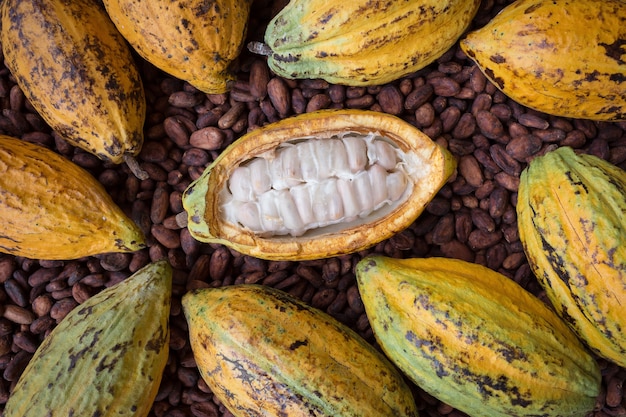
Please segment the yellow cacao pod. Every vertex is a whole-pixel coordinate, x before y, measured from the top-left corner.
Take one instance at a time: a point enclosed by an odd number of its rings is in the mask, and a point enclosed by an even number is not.
[[[0,252],[36,259],[63,260],[110,252],[130,252],[145,248],[145,239],[142,231],[115,203],[100,183],[86,171],[60,155],[46,148],[11,137],[0,135],[0,223]]]
[[[0,33],[5,64],[11,72],[28,100],[49,125],[71,144],[94,154],[100,158],[117,164],[139,153],[144,139],[143,132],[146,110],[145,96],[141,79],[129,48],[101,6],[94,0],[5,0],[2,5],[2,28]]]
[[[146,266],[125,280],[100,292],[72,310],[52,331],[39,347],[25,369],[11,393],[4,411],[4,417],[34,417],[49,416],[62,417],[85,416],[114,417],[147,417],[156,396],[169,353],[169,329],[168,324],[171,295],[172,271],[167,261],[160,261]]]
[[[325,313],[313,308],[283,292],[269,287],[243,284],[239,285],[195,290],[184,295],[182,301],[183,309],[189,328],[191,346],[201,375],[214,394],[236,417],[271,416],[308,417],[362,416],[417,417],[418,413],[412,394],[401,375],[386,358],[352,330]]]
[[[181,1],[104,0],[104,4],[109,15],[121,33],[135,50],[146,60],[165,72],[192,85],[205,93],[222,93],[228,91],[234,76],[231,71],[231,66],[240,53],[246,34],[251,0],[216,0],[208,2],[203,0]]]
[[[600,370],[594,359],[564,322],[545,304],[507,277],[480,265],[459,260],[442,258],[398,259],[370,255],[356,265],[358,287],[374,334],[384,352],[410,379],[431,395],[471,416],[507,417],[511,416],[582,417],[593,409],[601,386]]]
[[[520,238],[531,267],[556,310],[586,344],[598,355],[626,368],[626,316],[623,311],[626,304],[626,172],[604,160],[591,155],[577,154],[569,147],[563,147],[532,160],[521,175],[517,206],[518,223]]]
[[[626,119],[626,49],[623,44],[626,37],[626,3],[622,0],[519,0],[510,4],[483,27],[468,34],[460,43],[461,49],[474,60],[485,75],[505,94],[522,105],[549,114],[566,117],[611,121]]]
[[[251,131],[230,145],[183,193],[183,205],[187,213],[189,232],[199,241],[225,244],[243,253],[266,259],[299,260],[321,258],[358,251],[388,238],[411,224],[455,170],[456,162],[449,153],[412,125],[394,116],[377,112],[357,110],[325,110],[292,117]]]
[[[434,61],[451,48],[468,26],[475,15],[480,4],[479,0],[396,0],[386,1],[356,0],[340,3],[323,0],[291,0],[268,24],[264,38],[264,44],[252,43],[249,49],[268,56],[269,67],[276,73],[286,78],[320,78],[332,83],[359,86],[383,84],[397,79],[423,68]]]

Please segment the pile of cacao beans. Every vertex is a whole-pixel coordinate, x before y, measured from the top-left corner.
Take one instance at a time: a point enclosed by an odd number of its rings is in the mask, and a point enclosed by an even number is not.
[[[441,256],[482,264],[505,275],[539,297],[545,299],[525,257],[519,237],[515,208],[520,173],[532,158],[563,145],[580,149],[626,169],[626,122],[597,122],[551,116],[523,107],[502,94],[461,51],[457,44],[427,68],[388,84],[372,87],[347,87],[318,80],[288,80],[272,74],[263,58],[243,50],[237,65],[238,78],[229,94],[204,94],[184,82],[167,75],[136,56],[145,86],[148,107],[143,148],[137,159],[149,178],[141,180],[124,165],[109,164],[65,142],[35,111],[4,66],[0,66],[0,132],[53,149],[93,174],[121,208],[140,226],[147,238],[147,248],[138,252],[100,255],[71,261],[47,261],[0,254],[0,413],[28,361],[51,330],[73,309],[98,292],[121,281],[150,262],[166,258],[174,269],[171,315],[170,357],[150,415],[156,417],[212,417],[232,415],[213,395],[199,375],[188,340],[187,326],[181,308],[181,295],[192,289],[246,283],[257,283],[281,289],[347,324],[374,345],[374,340],[355,281],[354,266],[367,254],[376,253],[397,258]],[[420,217],[405,230],[367,250],[349,255],[310,261],[267,261],[240,254],[219,244],[200,244],[176,218],[183,211],[181,194],[225,148],[243,134],[268,123],[294,115],[326,108],[368,109],[396,115],[416,126],[458,158],[458,172],[438,193]],[[626,417],[626,370],[599,358],[604,387],[593,413],[594,417]],[[264,27],[285,1],[259,0],[253,3],[248,39],[261,40]],[[459,416],[463,414],[413,386],[421,416]],[[482,26],[511,1],[485,0],[471,26]]]

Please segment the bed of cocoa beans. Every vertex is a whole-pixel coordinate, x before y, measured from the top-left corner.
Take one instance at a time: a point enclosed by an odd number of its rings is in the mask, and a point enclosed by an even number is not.
[[[377,252],[396,257],[446,256],[483,264],[513,279],[539,297],[543,296],[522,251],[517,228],[515,206],[520,172],[532,158],[558,146],[570,146],[598,156],[626,169],[626,123],[603,123],[554,117],[525,108],[504,96],[455,46],[429,67],[392,83],[373,87],[347,87],[318,80],[287,80],[271,74],[263,58],[243,50],[238,65],[239,78],[229,94],[207,95],[137,59],[142,70],[149,108],[145,127],[146,141],[138,160],[150,177],[143,181],[132,175],[126,166],[106,164],[90,154],[71,147],[36,114],[4,66],[0,67],[0,132],[51,148],[91,172],[147,234],[149,248],[133,254],[111,254],[70,261],[51,261],[21,258],[0,254],[0,412],[23,369],[45,336],[68,312],[94,294],[122,280],[150,261],[167,258],[175,270],[171,318],[171,354],[151,417],[211,417],[231,415],[213,396],[196,369],[180,304],[181,295],[193,288],[248,283],[258,283],[283,289],[349,325],[370,342],[375,343],[355,282],[353,267],[365,253]],[[251,129],[295,114],[333,107],[369,109],[397,115],[418,127],[458,157],[458,172],[433,200],[418,220],[404,231],[366,251],[346,256],[303,262],[271,262],[243,256],[220,245],[200,244],[175,219],[182,212],[181,193],[226,146]],[[596,417],[626,417],[626,370],[599,359],[603,374],[603,391],[592,414]],[[248,39],[261,40],[265,24],[282,5],[281,1],[257,0],[254,4]],[[414,387],[422,416],[458,416],[463,414]],[[510,1],[484,0],[473,26],[481,26]]]

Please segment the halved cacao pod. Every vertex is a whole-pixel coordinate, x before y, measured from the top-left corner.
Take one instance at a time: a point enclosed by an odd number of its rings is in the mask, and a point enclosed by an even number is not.
[[[0,220],[0,252],[35,259],[64,260],[111,252],[133,252],[145,247],[145,237],[140,228],[118,207],[104,188],[89,172],[49,149],[16,138],[0,135]]]
[[[240,53],[247,30],[249,12],[252,0],[227,0],[155,1],[121,0],[103,0],[108,13],[120,32],[137,52],[146,60],[165,72],[179,79],[184,80],[205,93],[223,93],[230,89],[230,83],[234,81],[231,66]]]
[[[183,204],[188,216],[188,228],[193,237],[200,241],[222,243],[246,254],[267,259],[299,260],[321,258],[358,251],[390,237],[411,224],[455,170],[456,161],[449,153],[412,125],[394,116],[377,112],[358,110],[325,110],[292,117],[251,131],[229,146],[183,194]]]
[[[460,43],[461,49],[474,60],[485,75],[505,94],[522,105],[553,115],[577,118],[614,121],[626,119],[626,24],[626,2],[619,0],[598,1],[594,0],[521,0],[511,3],[482,28],[468,34]]]
[[[125,280],[96,294],[70,312],[52,331],[39,347],[25,369],[11,393],[4,411],[4,417],[31,417],[52,416],[147,417],[157,393],[169,353],[169,317],[171,298],[172,270],[167,261],[160,261],[146,266]]]
[[[516,417],[582,417],[593,409],[601,387],[601,373],[596,361],[566,324],[544,303],[510,279],[483,266],[459,260],[442,258],[398,259],[370,255],[360,261],[356,268],[358,286],[367,315],[378,343],[389,358],[416,384],[435,397],[470,416]]]
[[[253,51],[267,55],[269,67],[276,73],[287,78],[320,78],[332,83],[359,86],[384,84],[426,67],[450,49],[470,24],[480,5],[480,0],[417,0],[409,1],[393,0],[389,1],[355,0],[339,3],[322,0],[291,0],[268,24],[264,38],[265,44],[253,43],[248,47]]]
[[[138,175],[145,174],[136,169],[136,162],[132,157],[137,155],[142,147],[146,105],[142,81],[129,47],[108,17],[102,6],[95,0],[8,0],[3,2],[1,38],[4,60],[29,102],[52,128],[71,144],[94,154],[100,158],[117,164],[127,160]]]
[[[313,308],[281,291],[266,286],[244,285],[198,289],[184,295],[182,301],[185,316],[189,325],[191,347],[202,377],[219,400],[237,417],[251,416],[328,417],[346,416],[417,417],[418,413],[411,391],[401,375],[388,360],[351,329],[320,310]]]
[[[578,335],[595,353],[626,368],[626,249],[626,172],[604,160],[591,155],[577,154],[569,147],[563,147],[533,159],[521,175],[517,205],[518,223],[520,238],[531,267],[556,310]]]

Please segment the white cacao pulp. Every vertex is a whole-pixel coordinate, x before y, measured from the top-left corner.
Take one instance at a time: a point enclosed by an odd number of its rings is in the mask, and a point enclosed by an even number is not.
[[[427,169],[427,164],[406,163],[414,155],[405,153],[391,140],[376,133],[365,134],[348,132],[328,138],[300,138],[285,142],[275,149],[255,156],[233,169],[227,183],[220,193],[220,208],[225,219],[263,237],[283,235],[300,236],[306,233],[324,232],[328,229],[339,230],[348,226],[363,224],[383,216],[402,202],[410,193],[417,178],[427,175],[427,172],[407,172],[408,167],[420,166]]]

